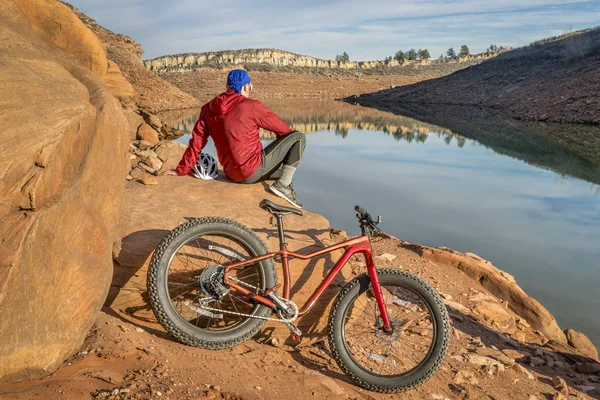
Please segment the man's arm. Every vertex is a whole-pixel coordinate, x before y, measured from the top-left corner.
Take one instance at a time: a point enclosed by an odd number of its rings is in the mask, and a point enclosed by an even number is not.
[[[261,102],[255,99],[254,104],[254,118],[257,125],[262,128],[270,131],[275,133],[277,136],[281,136],[293,132],[290,126],[279,118],[277,115]]]
[[[203,109],[194,128],[192,133],[192,137],[189,142],[189,144],[179,164],[175,170],[178,175],[184,176],[190,173],[194,167],[200,153],[207,143],[208,139],[208,128],[205,121]]]

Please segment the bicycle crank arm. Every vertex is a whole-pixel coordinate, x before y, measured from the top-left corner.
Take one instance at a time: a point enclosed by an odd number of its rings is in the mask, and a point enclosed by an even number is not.
[[[297,335],[295,336],[301,337],[302,335],[302,331],[290,322],[282,321],[281,321],[285,326],[289,328],[291,333]]]

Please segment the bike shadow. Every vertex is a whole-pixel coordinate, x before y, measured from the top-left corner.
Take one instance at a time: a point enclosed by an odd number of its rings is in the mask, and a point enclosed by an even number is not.
[[[123,238],[119,254],[113,258],[113,276],[108,294],[103,307],[102,311],[123,321],[129,323],[163,339],[174,341],[171,337],[158,327],[158,323],[150,307],[146,287],[147,262],[159,243],[170,231],[163,229],[149,229],[133,232]]]

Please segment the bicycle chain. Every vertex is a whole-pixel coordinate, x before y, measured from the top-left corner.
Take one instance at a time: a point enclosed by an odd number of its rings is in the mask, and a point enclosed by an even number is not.
[[[292,301],[290,300],[280,299],[284,302],[289,305],[294,309],[294,313],[293,317],[289,318],[274,318],[258,316],[231,311],[218,309],[217,308],[209,307],[204,305],[199,302],[200,308],[210,311],[215,311],[221,313],[247,317],[251,318],[284,323],[284,324],[293,322],[297,319],[299,310],[297,305]],[[232,277],[228,277],[228,278],[248,287],[258,290],[260,290],[259,288],[244,282]]]

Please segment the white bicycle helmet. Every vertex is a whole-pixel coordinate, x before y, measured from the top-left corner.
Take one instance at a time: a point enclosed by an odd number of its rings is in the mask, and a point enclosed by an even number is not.
[[[198,158],[197,162],[193,169],[193,176],[197,178],[207,180],[211,180],[217,178],[218,174],[218,165],[215,159],[210,155],[206,153],[201,153]]]

